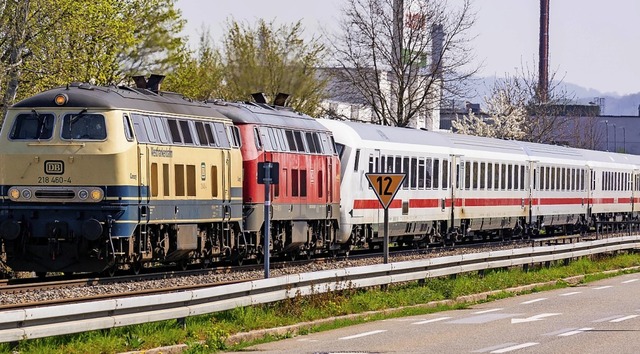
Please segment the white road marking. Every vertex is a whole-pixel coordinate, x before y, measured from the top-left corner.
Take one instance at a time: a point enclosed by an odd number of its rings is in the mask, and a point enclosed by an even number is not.
[[[579,291],[575,291],[577,292],[571,292],[558,295],[560,296],[569,296],[578,294],[582,293]]]
[[[492,353],[504,353],[533,346],[536,345],[540,344],[539,343],[533,342],[527,342],[529,343],[525,343],[497,350],[489,352]]]
[[[599,319],[592,321],[592,322],[596,323],[600,322],[604,322],[619,318],[622,316],[620,315],[613,315],[615,316],[611,316]]]
[[[346,340],[358,338],[362,337],[376,334],[385,332],[388,330],[376,330],[374,331],[366,332],[355,335],[344,337],[339,338],[339,340]]]
[[[545,336],[555,336],[559,334],[565,333],[571,331],[576,330],[576,328],[564,328],[562,329],[556,330],[556,331],[543,334]]]
[[[627,316],[619,318],[612,320],[611,320],[608,322],[614,323],[621,322],[630,319],[640,316],[640,315],[630,315],[628,316]]]
[[[303,342],[317,342],[320,340],[312,339],[299,339],[296,341]]]
[[[540,298],[536,299],[523,302],[520,304],[529,304],[542,301],[547,300],[547,298]]]
[[[494,309],[485,310],[476,312],[472,313],[474,314],[481,314],[493,312],[503,310],[503,308],[496,308]]]
[[[632,280],[623,281],[622,284],[626,284],[638,281],[639,280],[640,280],[640,279],[631,279]]]
[[[512,324],[529,322],[538,321],[539,321],[546,317],[561,315],[561,313],[545,313],[537,315],[531,316],[527,318],[521,319],[523,318],[512,318],[511,321]]]
[[[441,318],[437,318],[425,320],[417,322],[412,323],[412,324],[417,325],[425,324],[430,323],[436,322],[449,319],[452,317],[439,317]]]
[[[495,350],[500,349],[518,344],[514,342],[510,342],[506,343],[503,343],[498,345],[482,348],[471,352],[476,353],[480,353],[489,352]]]
[[[600,290],[614,287],[610,285],[607,286],[603,286],[592,288],[595,290]]]
[[[592,330],[594,328],[581,328],[576,330],[563,333],[558,335],[558,336],[563,337],[569,336],[581,333]]]

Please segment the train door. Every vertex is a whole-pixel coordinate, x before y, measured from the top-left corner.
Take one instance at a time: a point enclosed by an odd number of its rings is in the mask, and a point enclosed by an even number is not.
[[[457,199],[460,198],[460,190],[464,189],[464,172],[465,174],[464,166],[464,162],[461,155],[450,155],[451,162],[449,167],[450,169],[449,175],[451,176],[450,181],[450,203],[443,199],[441,205],[442,210],[448,215],[448,229],[443,227],[441,231],[446,240],[449,238],[448,233],[452,232],[455,227],[459,225],[459,218],[456,218],[456,207]]]
[[[231,150],[227,149],[221,149],[221,160],[222,166],[221,177],[221,197],[224,207],[224,212],[223,219],[229,219],[231,215],[230,209],[231,193],[231,177],[232,173],[231,166]]]
[[[586,184],[585,188],[587,196],[586,206],[588,222],[591,220],[591,216],[593,212],[594,195],[594,191],[596,184],[596,174],[593,168],[589,167],[585,170],[586,177],[585,175]]]
[[[527,215],[529,216],[527,221],[529,225],[534,225],[534,200],[537,196],[537,183],[539,183],[539,168],[535,161],[528,161],[528,170],[529,174],[528,179],[528,189],[527,196],[528,200],[524,203],[528,209]]]
[[[636,211],[638,209],[636,205],[637,200],[636,198],[640,197],[638,189],[638,183],[640,180],[640,170],[636,169],[634,169],[631,176],[631,180],[627,183],[629,183],[631,198],[631,211],[632,217],[635,217]]]

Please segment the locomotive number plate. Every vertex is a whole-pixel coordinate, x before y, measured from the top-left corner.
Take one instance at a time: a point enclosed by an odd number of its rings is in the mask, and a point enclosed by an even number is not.
[[[60,160],[48,160],[44,162],[44,173],[50,175],[59,175],[64,174],[64,162]]]

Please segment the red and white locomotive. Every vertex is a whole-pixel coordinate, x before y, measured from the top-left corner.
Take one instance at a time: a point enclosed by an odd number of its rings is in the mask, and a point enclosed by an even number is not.
[[[239,130],[243,142],[242,149],[244,177],[243,192],[244,237],[250,245],[261,245],[264,232],[265,187],[258,183],[258,162],[273,162],[279,164],[279,183],[271,185],[271,247],[273,254],[286,255],[292,258],[328,251],[339,252],[348,249],[348,236],[337,235],[340,197],[339,163],[331,133],[313,118],[280,105],[267,105],[261,94],[255,94],[256,102],[248,103],[217,102],[215,109],[232,120]],[[258,253],[248,257],[261,260],[262,247],[247,247]]]

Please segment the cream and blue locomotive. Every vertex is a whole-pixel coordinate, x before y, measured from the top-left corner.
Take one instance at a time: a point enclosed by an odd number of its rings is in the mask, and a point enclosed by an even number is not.
[[[177,95],[144,88],[100,87],[84,84],[71,84],[41,93],[17,103],[8,110],[0,136],[0,236],[3,261],[15,271],[34,271],[40,275],[50,272],[99,272],[131,267],[136,272],[149,262],[187,264],[196,260],[205,262],[242,257],[245,245],[242,241],[242,161],[239,135],[236,127],[210,104],[194,102]]]

